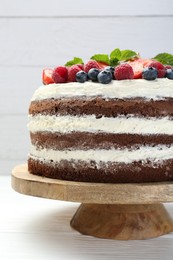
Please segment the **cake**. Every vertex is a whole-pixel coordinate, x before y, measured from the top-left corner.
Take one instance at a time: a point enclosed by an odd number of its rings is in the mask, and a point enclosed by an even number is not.
[[[146,61],[137,57],[133,61],[129,59],[124,62],[109,68],[103,62],[93,61],[84,65],[72,65],[66,71],[66,67],[57,67],[60,69],[44,70],[43,80],[46,85],[39,87],[32,97],[29,109],[29,120],[28,127],[30,132],[31,146],[28,162],[28,169],[30,173],[50,178],[74,181],[106,183],[135,183],[173,181],[173,83],[171,79],[173,72],[171,66],[166,66],[155,60],[148,60],[146,65]],[[112,79],[107,82],[99,80],[99,74],[106,70],[111,73]],[[88,76],[91,69],[93,73],[98,71],[97,81]],[[95,65],[87,67],[95,62]],[[46,72],[49,76],[45,77]],[[69,72],[72,67],[72,73]],[[158,64],[162,65],[161,69]]]

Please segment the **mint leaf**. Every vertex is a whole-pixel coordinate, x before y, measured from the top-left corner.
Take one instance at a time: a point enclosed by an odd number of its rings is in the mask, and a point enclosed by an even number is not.
[[[119,61],[119,59],[115,58],[111,58],[110,61],[110,66],[114,66],[118,65]]]
[[[121,57],[121,52],[119,48],[117,48],[113,50],[110,54],[110,65],[112,66],[116,66],[118,63]]]
[[[121,52],[119,48],[117,48],[113,50],[110,54],[110,59],[113,60],[115,59],[120,60],[121,56]]]
[[[108,64],[109,65],[110,64],[109,57],[107,54],[97,54],[93,56],[89,59],[91,59],[94,60],[98,62],[102,62]]]
[[[123,61],[129,60],[133,58],[138,57],[138,53],[135,52],[131,50],[123,50],[122,49],[121,54],[120,60]]]
[[[81,58],[75,57],[74,56],[73,60],[68,61],[65,65],[66,66],[71,66],[77,64],[84,64],[83,60]]]
[[[157,55],[152,59],[154,59],[162,63],[163,64],[169,65],[173,66],[173,55],[168,53],[161,53]]]

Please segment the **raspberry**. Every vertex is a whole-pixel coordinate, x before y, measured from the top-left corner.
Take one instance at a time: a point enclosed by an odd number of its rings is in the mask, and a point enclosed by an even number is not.
[[[84,65],[82,64],[75,64],[82,70],[84,70]]]
[[[73,66],[69,67],[68,72],[68,81],[71,82],[75,82],[76,80],[76,75],[79,71],[83,70],[77,65],[71,65]]]
[[[68,71],[67,67],[63,66],[59,66],[55,68],[54,71],[58,73],[61,77],[66,78],[67,78],[68,72]]]
[[[44,85],[46,85],[54,83],[54,80],[52,78],[53,69],[51,69],[47,68],[43,70],[42,75],[42,81]]]
[[[53,71],[52,75],[52,79],[53,79],[55,83],[65,83],[67,80],[68,71],[66,67],[64,66],[60,66],[56,67]]]
[[[169,69],[173,69],[173,66],[169,65],[166,65],[164,66],[166,70]]]
[[[158,78],[163,78],[166,74],[166,70],[163,64],[157,61],[153,61],[147,65],[149,67],[153,67],[157,69],[158,71]]]
[[[84,66],[84,70],[87,74],[88,72],[91,68],[101,69],[101,68],[97,61],[93,60],[89,60]]]
[[[131,66],[127,63],[123,63],[119,65],[115,68],[114,75],[116,80],[134,79],[132,78],[134,78],[134,74],[132,66]]]

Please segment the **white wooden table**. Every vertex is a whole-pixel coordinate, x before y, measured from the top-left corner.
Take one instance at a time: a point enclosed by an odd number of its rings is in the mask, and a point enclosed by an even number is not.
[[[42,199],[21,195],[13,191],[10,186],[10,175],[12,167],[18,164],[26,162],[29,145],[29,135],[26,127],[27,121],[27,112],[31,96],[36,88],[41,84],[41,75],[43,67],[52,67],[64,63],[75,56],[81,57],[86,61],[91,55],[101,52],[108,53],[117,47],[124,49],[131,49],[140,52],[143,57],[152,57],[161,52],[168,52],[173,53],[173,0],[160,1],[156,0],[151,1],[123,0],[119,1],[109,0],[88,0],[85,4],[80,0],[48,0],[32,0],[28,1],[16,0],[0,0],[0,204],[1,208],[0,215],[0,260],[16,259],[18,260],[49,259],[131,259],[135,260],[152,259],[173,259],[173,233],[160,238],[144,241],[130,241],[124,242],[98,239],[81,235],[71,229],[69,222],[77,207],[78,203],[72,203]],[[173,204],[167,206],[173,215]]]
[[[155,259],[160,260],[172,260],[173,250],[173,233],[154,239],[138,241],[120,241],[100,239],[79,234],[79,233],[71,228],[69,223],[79,204],[45,199],[28,196],[17,193],[11,189],[10,177],[4,176],[0,178],[0,203],[1,207],[0,218],[0,259],[5,260],[26,260],[46,260],[61,259],[65,260],[80,259],[78,260],[97,259],[113,259],[142,260],[146,259],[153,260]],[[165,205],[173,217],[173,203]]]

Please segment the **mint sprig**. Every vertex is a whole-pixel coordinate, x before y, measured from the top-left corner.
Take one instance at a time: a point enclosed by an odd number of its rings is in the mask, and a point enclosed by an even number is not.
[[[121,61],[125,61],[133,59],[137,57],[138,57],[138,53],[135,52],[131,50],[123,50],[121,51],[121,55],[120,59]]]
[[[65,65],[66,66],[71,66],[77,64],[84,64],[84,63],[82,59],[78,57],[74,57],[73,60],[68,61]]]
[[[111,66],[115,66],[121,62],[122,61],[126,61],[138,57],[138,53],[135,52],[131,50],[120,50],[119,48],[115,48],[110,54],[111,55],[103,54],[97,54],[91,57],[90,59],[95,60],[98,62],[102,62],[106,64]]]
[[[169,65],[173,66],[173,55],[168,53],[161,53],[157,55],[152,59],[154,59],[162,63],[163,64]]]
[[[109,66],[110,62],[109,57],[107,54],[97,54],[93,55],[90,59],[95,60],[98,62],[102,62],[108,64]]]

